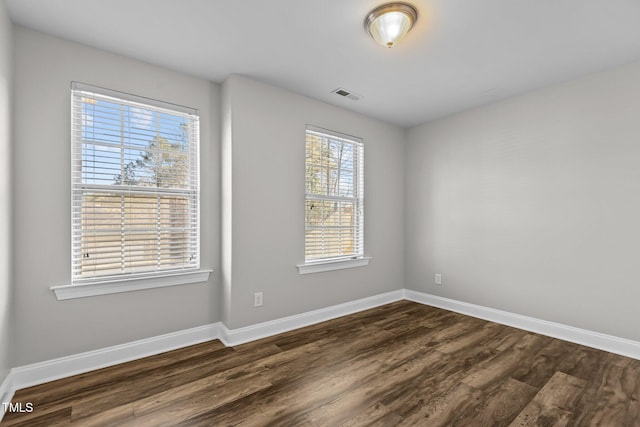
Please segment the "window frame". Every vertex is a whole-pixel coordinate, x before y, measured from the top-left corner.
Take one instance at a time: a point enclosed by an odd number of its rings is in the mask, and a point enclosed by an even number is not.
[[[51,287],[58,299],[64,299],[202,282],[207,281],[212,270],[201,270],[200,225],[201,216],[200,207],[200,115],[198,110],[149,98],[77,82],[71,82],[71,89],[71,243],[71,284]],[[185,151],[187,156],[187,185],[174,188],[158,186],[128,185],[120,183],[106,184],[87,183],[82,178],[82,174],[86,172],[82,166],[83,146],[83,125],[77,122],[84,111],[78,110],[78,98],[84,94],[97,100],[104,99],[111,99],[117,104],[131,108],[138,106],[160,114],[166,114],[184,119],[188,123],[186,140],[188,145]],[[158,207],[150,212],[157,212],[157,233],[174,233],[175,226],[161,225],[161,203],[168,203],[166,197],[177,197],[185,200],[185,225],[183,229],[186,235],[182,244],[189,248],[194,248],[194,260],[187,259],[187,263],[180,266],[169,261],[169,267],[163,267],[158,245],[158,263],[140,271],[129,268],[116,274],[107,274],[84,277],[78,272],[82,256],[82,240],[83,236],[80,213],[84,202],[83,198],[85,194],[92,194],[91,187],[101,187],[106,197],[110,194],[119,194],[123,197],[131,197],[132,193],[139,194],[142,198],[157,197]],[[183,256],[191,254],[191,250],[182,249]],[[123,237],[128,233],[123,227],[120,232]],[[125,145],[121,145],[120,150],[126,150]],[[124,251],[124,245],[121,254],[128,257]],[[124,209],[124,203],[120,209]]]
[[[304,254],[305,262],[296,266],[300,274],[305,274],[363,266],[368,265],[370,258],[364,255],[365,230],[364,225],[364,169],[365,165],[364,152],[364,140],[358,137],[311,125],[306,125],[305,130],[305,216],[304,227],[305,231]],[[324,138],[331,139],[352,145],[353,149],[354,163],[352,172],[352,185],[349,189],[354,196],[344,196],[311,194],[307,192],[307,170],[308,166],[306,154],[307,150],[307,138],[310,134]],[[334,256],[308,257],[307,234],[309,225],[307,221],[307,203],[312,200],[323,202],[342,202],[353,203],[355,214],[354,222],[358,222],[352,228],[356,247],[354,253]],[[336,184],[340,187],[340,181]]]

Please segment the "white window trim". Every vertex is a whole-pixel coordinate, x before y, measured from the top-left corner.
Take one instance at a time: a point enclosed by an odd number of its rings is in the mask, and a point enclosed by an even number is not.
[[[366,266],[372,258],[364,256],[363,257],[359,257],[343,259],[325,260],[314,262],[310,262],[297,265],[297,267],[299,274],[306,274],[317,273],[336,270]]]
[[[360,237],[361,252],[350,256],[338,258],[322,258],[309,260],[302,264],[296,266],[300,274],[305,274],[336,270],[363,266],[367,266],[371,257],[364,256],[364,226],[361,224]],[[339,139],[348,141],[350,143],[363,147],[363,142],[362,138],[307,124],[305,128],[305,136],[310,131],[314,133],[318,133]],[[363,192],[364,176],[361,171],[364,167],[364,160],[362,157],[358,164],[360,170],[358,179],[360,180],[354,189],[354,193],[357,189],[358,198],[362,209],[364,209],[364,190]],[[305,194],[305,201],[311,195]]]
[[[63,300],[110,294],[148,289],[182,285],[194,283],[199,283],[208,281],[209,277],[213,270],[195,270],[197,271],[182,272],[163,275],[149,275],[138,277],[129,277],[109,280],[95,281],[79,284],[52,286],[50,288],[55,294],[57,300]]]
[[[186,269],[168,269],[164,271],[152,271],[141,273],[129,273],[122,275],[106,275],[102,277],[72,279],[70,285],[58,285],[49,287],[55,293],[58,300],[139,290],[203,282],[207,281],[212,270],[200,270],[200,175],[199,158],[200,144],[199,129],[195,145],[196,155],[196,198],[197,224],[196,228],[197,242],[197,263]],[[163,109],[169,109],[170,114],[176,112],[195,116],[199,119],[199,110],[175,104],[152,99],[77,82],[71,82],[73,104],[73,91],[82,91],[95,92],[100,95]],[[73,240],[74,226],[72,218],[72,242]],[[72,192],[75,190],[72,176]],[[72,106],[72,119],[75,113]]]

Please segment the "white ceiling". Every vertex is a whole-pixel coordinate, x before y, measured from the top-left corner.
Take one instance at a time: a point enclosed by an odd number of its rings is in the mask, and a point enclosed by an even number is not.
[[[640,59],[640,0],[409,0],[419,11],[418,22],[405,41],[391,50],[377,46],[363,28],[363,21],[368,11],[385,2],[378,0],[5,0],[13,22],[47,33],[219,82],[235,72],[333,104],[406,127],[588,73]],[[362,95],[362,100],[354,101],[329,93],[339,86]]]

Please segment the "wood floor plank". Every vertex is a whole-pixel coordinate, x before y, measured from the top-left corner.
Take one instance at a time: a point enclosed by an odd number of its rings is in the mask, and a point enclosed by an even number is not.
[[[481,403],[470,410],[459,421],[454,424],[457,426],[490,426],[495,427],[508,426],[526,406],[536,394],[538,389],[522,382],[509,378],[506,382],[502,383],[494,389],[489,391],[483,392]]]
[[[583,400],[581,407],[582,411],[577,415],[575,425],[596,426],[640,426],[640,368],[627,363],[626,367],[611,365],[602,370],[598,378],[600,385],[597,391],[598,400],[589,399],[588,405]]]
[[[401,383],[396,385],[392,384],[384,389],[383,395],[379,397],[380,401],[400,415],[404,419],[421,410],[423,406],[434,400],[442,399],[459,385],[462,378],[477,364],[487,360],[495,355],[494,351],[477,347],[462,354],[450,355],[442,353],[442,357],[434,362],[425,363],[421,360],[408,361],[406,365],[415,365],[414,369],[419,370],[417,375],[412,375]],[[440,353],[438,351],[425,354],[433,358],[432,353]],[[408,369],[403,366],[396,369]]]
[[[511,426],[539,426],[543,425],[556,426],[566,426],[573,417],[576,403],[586,383],[584,380],[560,372],[556,372],[512,423]]]
[[[433,351],[423,355],[416,363],[397,365],[390,371],[386,370],[391,366],[380,363],[378,372],[383,375],[384,381],[380,381],[378,376],[373,377],[359,386],[346,390],[342,393],[335,393],[332,399],[306,413],[307,418],[321,425],[338,424],[345,422],[355,414],[361,414],[379,405],[378,409],[389,408],[380,401],[388,395],[388,390],[398,390],[405,387],[414,380],[423,376],[426,365],[433,367],[446,365],[449,356]]]
[[[589,381],[600,366],[606,365],[609,353],[599,350],[582,346],[577,344],[568,343],[567,352],[560,362],[557,367],[558,371],[563,372],[575,377]]]
[[[336,425],[343,427],[358,427],[363,426],[378,427],[397,426],[403,419],[396,413],[381,403],[375,403],[362,412],[351,413],[347,414],[347,420]]]
[[[500,334],[483,344],[488,347],[501,352],[513,347],[525,337],[529,332],[513,328],[508,326],[502,325],[498,325],[500,329]]]
[[[26,416],[31,414],[21,414],[17,415],[14,413],[5,413],[5,417],[2,422],[2,426],[21,427],[61,427],[70,425],[71,407],[64,407],[42,414],[37,414],[36,416],[27,418]]]
[[[477,389],[482,389],[496,382],[503,381],[510,377],[517,368],[521,366],[523,359],[538,352],[548,340],[541,336],[532,334],[527,334],[517,343],[511,348],[499,353],[491,359],[478,365],[474,371],[462,380],[466,384]]]
[[[92,416],[79,418],[76,417],[75,421],[72,421],[71,425],[77,426],[82,425],[82,427],[118,427],[134,420],[135,418],[133,404],[126,404],[104,411],[98,413]],[[73,412],[72,414],[72,420],[73,418]]]
[[[0,426],[212,426],[378,426],[414,425],[427,426],[589,426],[640,427],[640,361],[616,355],[409,301],[401,301],[231,348],[216,341],[193,346],[18,391],[13,403],[34,403],[33,413],[7,413]]]
[[[172,426],[223,405],[228,402],[233,401],[271,386],[271,384],[258,374],[254,374],[232,379],[227,381],[223,378],[208,377],[180,390],[176,390],[175,396],[172,390],[134,403],[133,406],[135,418],[119,425],[123,427],[134,426]]]
[[[498,335],[500,331],[496,324],[487,323],[475,328],[468,329],[465,334],[461,335],[455,339],[443,343],[435,347],[434,349],[447,354],[451,354],[459,352],[471,347],[480,345]]]
[[[334,395],[339,394],[368,382],[377,377],[377,373],[380,365],[378,360],[369,358],[355,360],[336,366],[332,369],[321,373],[316,371],[310,382],[306,380],[285,383],[287,387],[279,387],[275,386],[262,396],[268,404],[261,407],[259,411],[246,414],[240,425],[261,425],[265,417],[275,424],[285,425],[290,422],[302,424],[300,417],[305,416],[308,408],[317,407],[331,400]]]
[[[407,415],[398,425],[401,426],[416,426],[420,425],[439,426],[450,426],[455,424],[461,415],[470,408],[479,403],[482,392],[463,383],[458,383],[455,387],[444,394],[428,401]]]
[[[200,356],[189,359],[189,363],[184,363],[171,369],[160,369],[148,373],[143,377],[135,380],[142,387],[131,387],[132,382],[128,380],[121,381],[115,384],[108,384],[108,388],[100,393],[92,393],[90,397],[84,397],[82,400],[83,416],[88,416],[111,408],[173,389],[196,381],[201,378],[220,373],[239,365],[241,366],[252,361],[273,355],[276,350],[266,346],[262,352],[240,354],[232,349],[224,354],[219,354],[216,359],[217,363],[213,364],[209,358]]]
[[[566,358],[574,352],[577,346],[573,344],[558,340],[551,340],[548,344],[543,347],[529,359],[527,364],[519,364],[512,374],[511,377],[522,382],[538,388],[540,388],[559,370],[558,367]]]

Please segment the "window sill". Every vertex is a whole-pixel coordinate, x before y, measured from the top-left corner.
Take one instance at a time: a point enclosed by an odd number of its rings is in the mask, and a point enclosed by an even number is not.
[[[151,277],[127,278],[123,279],[99,281],[88,283],[68,285],[54,286],[49,288],[55,293],[57,300],[62,300],[125,292],[148,289],[182,285],[207,281],[213,270],[196,270],[198,271],[183,272]]]
[[[297,265],[299,274],[308,274],[343,269],[365,266],[369,264],[370,257],[361,257],[353,259],[344,259],[314,262]]]

